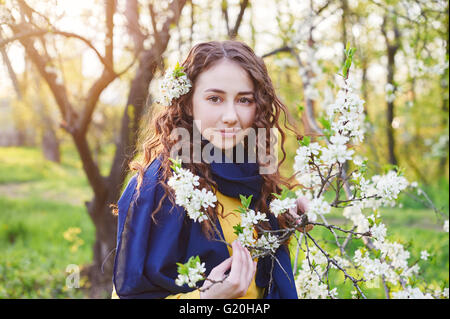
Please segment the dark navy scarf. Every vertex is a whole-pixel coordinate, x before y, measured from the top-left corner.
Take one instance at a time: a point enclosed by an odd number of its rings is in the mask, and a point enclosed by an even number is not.
[[[159,178],[160,158],[156,158],[145,173],[139,196],[136,198],[136,175],[131,178],[118,203],[119,211],[117,241],[113,280],[119,298],[163,298],[169,295],[188,292],[193,290],[186,286],[180,287],[175,284],[177,273],[177,262],[185,262],[192,256],[198,255],[206,265],[206,276],[216,266],[230,256],[226,245],[220,242],[208,240],[203,233],[200,223],[194,222],[187,217],[183,208],[177,205],[174,207],[166,197],[162,204],[162,210],[156,214],[156,224],[151,217],[151,213],[160,203],[164,194],[163,188],[157,183]],[[254,197],[249,207],[254,209],[255,203],[260,196],[262,180],[257,163],[252,163],[252,158],[245,155],[243,163],[235,163],[235,158],[230,157],[219,149],[213,148],[210,154],[215,151],[219,153],[221,160],[209,161],[214,180],[216,181],[220,192],[228,196],[238,198],[240,194]],[[279,298],[288,299],[297,298],[289,253],[283,245],[277,251],[275,255],[279,262],[273,261],[270,257],[260,258],[257,265],[256,280],[257,286],[266,288],[264,298]],[[278,222],[273,215],[267,213],[272,229],[278,229]],[[273,279],[270,291],[269,282],[271,270]],[[219,223],[218,228],[223,238],[223,232]],[[237,151],[236,146],[232,151]],[[172,213],[167,213],[173,208]]]
[[[218,185],[218,190],[223,194],[232,197],[239,198],[240,194],[247,197],[253,194],[252,203],[256,202],[260,196],[263,179],[259,172],[259,166],[256,162],[256,158],[254,153],[249,153],[244,148],[243,144],[240,143],[231,149],[226,151],[213,146],[209,152],[210,157],[206,159],[210,164],[211,171],[213,179]],[[202,152],[208,142],[202,140]],[[201,171],[198,175],[202,176]]]

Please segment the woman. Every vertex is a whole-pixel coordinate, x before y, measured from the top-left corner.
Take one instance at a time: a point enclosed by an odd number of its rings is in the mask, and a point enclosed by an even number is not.
[[[184,77],[174,95],[165,96],[166,108],[154,117],[150,127],[152,131],[143,144],[143,162],[133,162],[131,167],[138,172],[130,180],[118,203],[118,229],[113,281],[115,289],[113,295],[122,298],[297,298],[287,244],[280,247],[275,253],[276,263],[269,256],[253,261],[248,250],[237,241],[233,226],[240,222],[240,216],[234,211],[241,203],[239,195],[252,196],[250,208],[267,213],[269,220],[261,225],[266,229],[279,229],[306,209],[305,199],[297,199],[298,210],[293,209],[277,218],[269,212],[269,203],[274,198],[271,193],[280,193],[282,185],[292,189],[293,185],[279,174],[278,167],[285,159],[285,134],[277,122],[282,112],[291,120],[287,110],[277,97],[263,60],[255,55],[251,48],[239,41],[213,41],[195,45],[177,71],[180,78]],[[173,149],[181,145],[182,151],[183,166],[200,177],[200,187],[213,191],[219,204],[208,208],[209,221],[195,222],[187,217],[183,207],[176,205],[172,189],[166,184],[172,173],[170,158],[174,158]],[[176,286],[177,270],[176,263],[182,263],[197,254],[206,266],[205,274],[208,278],[200,289]],[[280,132],[283,157],[272,172],[266,168],[273,162],[275,148],[273,138],[268,131],[274,127]],[[181,128],[195,139],[173,138],[175,130]],[[259,129],[269,129],[262,135],[248,133]],[[167,93],[171,85],[166,83],[162,90]],[[229,246],[221,242],[219,238],[225,239]]]

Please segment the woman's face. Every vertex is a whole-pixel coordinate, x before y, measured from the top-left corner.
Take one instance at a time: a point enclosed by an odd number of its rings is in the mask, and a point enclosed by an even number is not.
[[[256,108],[253,83],[246,71],[236,63],[223,58],[210,68],[199,75],[194,86],[193,103],[193,118],[198,129],[201,133],[203,137],[210,141],[214,146],[225,150],[231,148],[240,143],[247,133],[247,129],[251,127],[254,121]]]

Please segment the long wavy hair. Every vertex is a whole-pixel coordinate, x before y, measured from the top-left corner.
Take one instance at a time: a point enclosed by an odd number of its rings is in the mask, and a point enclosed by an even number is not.
[[[263,182],[261,190],[261,195],[255,205],[255,211],[270,212],[266,201],[274,199],[272,193],[281,193],[281,184],[290,189],[300,184],[292,184],[293,177],[285,178],[279,173],[279,168],[286,159],[286,152],[284,146],[286,135],[280,124],[280,117],[284,112],[284,127],[294,133],[298,141],[304,137],[298,133],[297,128],[287,108],[279,99],[276,94],[263,59],[257,56],[249,46],[239,41],[227,40],[200,43],[192,47],[186,59],[181,65],[192,83],[192,87],[188,93],[172,100],[172,104],[153,115],[148,124],[143,126],[140,138],[142,145],[142,159],[130,162],[130,170],[138,172],[137,183],[138,192],[142,183],[144,174],[146,170],[155,158],[161,156],[161,163],[160,171],[162,178],[158,181],[166,191],[159,204],[152,213],[152,219],[156,222],[155,215],[160,209],[165,198],[169,197],[170,202],[175,206],[175,198],[173,190],[167,185],[167,181],[172,175],[171,163],[168,159],[172,148],[179,140],[172,138],[171,133],[177,128],[185,128],[192,135],[194,127],[193,110],[193,94],[197,77],[222,59],[227,59],[241,66],[247,72],[254,84],[256,111],[255,119],[252,128],[256,131],[260,128],[266,128],[266,141],[259,141],[257,137],[256,148],[264,146],[267,155],[274,154],[274,150],[269,149],[275,144],[270,139],[270,128],[277,128],[281,136],[281,145],[282,159],[277,163],[276,172],[272,174],[262,174]],[[213,180],[209,164],[203,161],[196,163],[192,160],[183,163],[183,167],[190,169],[192,173],[203,176],[199,179],[200,187],[212,191],[215,195],[219,185]],[[207,213],[213,222],[217,221],[217,215],[223,216],[223,206],[219,201],[215,208],[209,207]],[[210,239],[213,233],[212,224],[207,220],[202,222],[202,230]],[[277,219],[282,228],[288,223],[285,214],[280,214]],[[244,144],[246,151],[248,146],[247,136],[244,140]],[[262,228],[269,229],[271,225],[264,223]],[[192,155],[193,143],[191,139],[189,147]],[[258,163],[262,163],[259,157],[257,158]],[[259,154],[258,149],[255,154]]]

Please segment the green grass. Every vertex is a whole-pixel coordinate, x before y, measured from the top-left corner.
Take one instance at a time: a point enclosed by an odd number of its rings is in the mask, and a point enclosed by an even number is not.
[[[85,289],[71,289],[66,287],[66,279],[69,274],[66,270],[67,266],[73,264],[78,265],[81,269],[91,263],[94,238],[94,228],[83,203],[92,198],[92,192],[85,177],[76,151],[71,146],[62,146],[62,164],[56,164],[44,160],[39,149],[33,148],[0,148],[0,298],[87,298]],[[420,255],[420,251],[426,249],[432,256],[432,260],[428,262],[418,261],[426,282],[439,284],[443,282],[448,286],[449,257],[448,234],[443,232],[436,216],[432,210],[412,207],[400,209],[383,209],[380,213],[388,227],[388,238],[399,240],[406,244],[412,241],[409,251],[412,255],[409,261],[414,262]],[[332,285],[339,285],[339,298],[349,298],[351,287],[350,282],[343,284],[342,274],[333,273],[330,278]],[[310,233],[323,244],[332,249],[334,239],[328,230],[317,227]],[[326,218],[347,228],[350,226],[338,211],[334,211]],[[107,173],[112,146],[101,157],[101,172]],[[382,289],[369,288],[365,290],[370,298],[380,298],[384,296]],[[363,243],[359,240],[354,240],[348,248],[351,253]],[[86,289],[89,284],[82,276],[81,287]],[[68,229],[74,229],[79,231],[68,238]]]
[[[92,246],[94,239],[94,228],[86,212],[83,202],[91,198],[91,191],[76,159],[69,149],[63,149],[61,165],[43,160],[40,150],[31,148],[0,148],[0,298],[84,298],[83,289],[70,289],[66,287],[66,278],[70,273],[65,271],[68,265],[76,263],[81,269],[92,261]],[[73,238],[64,239],[64,234],[70,227],[79,228],[80,232]]]

